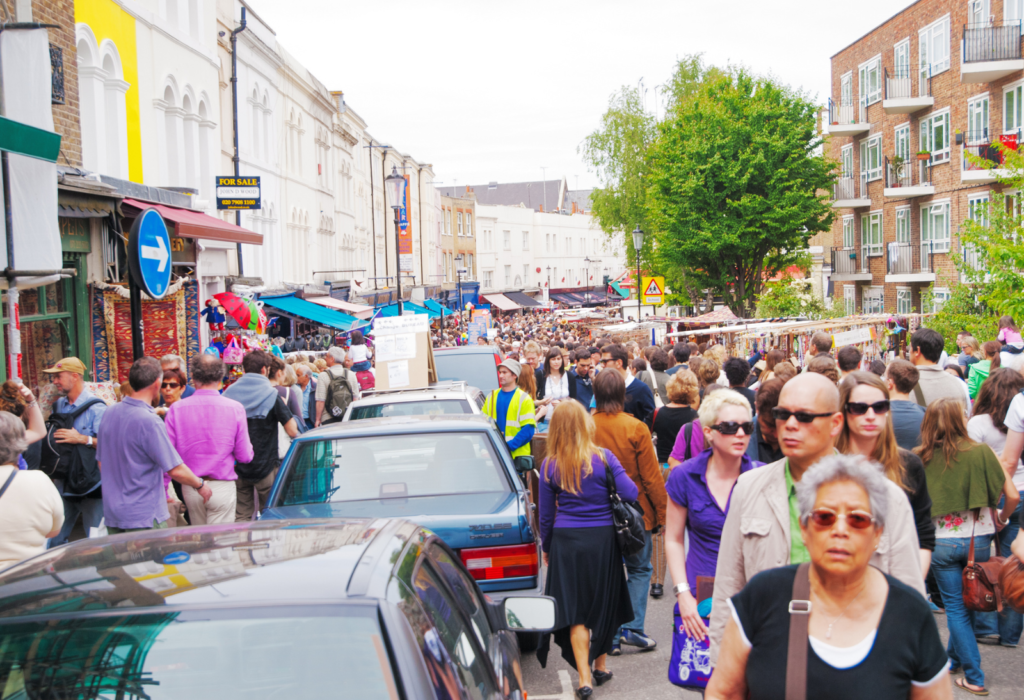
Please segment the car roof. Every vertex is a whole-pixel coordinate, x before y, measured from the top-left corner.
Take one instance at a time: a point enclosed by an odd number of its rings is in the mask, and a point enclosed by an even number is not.
[[[458,354],[495,354],[498,352],[496,347],[489,345],[468,345],[464,346],[439,348],[434,348],[433,353]]]
[[[385,567],[389,575],[399,552],[413,536],[427,538],[421,527],[400,519],[307,519],[245,522],[212,526],[153,530],[82,540],[59,547],[0,572],[0,624],[32,616],[52,616],[114,609],[141,608],[251,606],[340,602],[353,597],[352,584],[363,571]],[[384,593],[359,583],[355,595],[377,597]]]
[[[364,393],[360,399],[352,402],[354,406],[401,403],[422,401],[427,398],[448,399],[457,399],[461,397],[475,398],[482,391],[461,381],[444,381],[423,389],[386,391]]]
[[[494,422],[486,416],[470,414],[449,414],[445,415],[420,415],[362,419],[353,421],[330,423],[302,434],[294,439],[293,443],[326,439],[341,439],[353,437],[367,437],[385,435],[417,434],[425,432],[458,432],[494,429]]]

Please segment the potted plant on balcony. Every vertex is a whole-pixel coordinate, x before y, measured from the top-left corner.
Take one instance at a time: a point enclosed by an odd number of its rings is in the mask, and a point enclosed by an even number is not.
[[[917,160],[922,161],[929,160],[931,157],[931,153],[925,150],[917,151]]]

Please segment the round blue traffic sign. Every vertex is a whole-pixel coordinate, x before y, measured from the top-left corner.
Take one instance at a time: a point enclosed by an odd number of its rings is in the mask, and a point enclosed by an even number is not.
[[[191,559],[190,554],[184,551],[178,551],[167,554],[162,560],[165,565],[177,565],[185,563]]]
[[[171,269],[171,258],[170,241],[166,225],[162,217],[156,209],[149,208],[136,218],[130,231],[127,249],[130,270],[135,281],[152,299],[160,299],[165,295],[170,283]]]

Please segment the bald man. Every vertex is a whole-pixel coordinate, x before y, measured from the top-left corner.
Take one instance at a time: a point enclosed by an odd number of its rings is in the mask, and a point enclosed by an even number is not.
[[[804,373],[785,383],[774,413],[780,447],[786,458],[742,474],[734,487],[722,532],[716,571],[710,631],[712,663],[717,663],[718,651],[730,612],[727,600],[742,589],[752,577],[763,570],[810,561],[800,534],[798,511],[794,485],[819,459],[834,453],[833,443],[843,428],[838,388],[822,374]],[[869,563],[925,595],[924,577],[918,552],[919,547],[913,513],[905,492],[891,481],[887,481],[889,489],[889,513],[881,541]]]

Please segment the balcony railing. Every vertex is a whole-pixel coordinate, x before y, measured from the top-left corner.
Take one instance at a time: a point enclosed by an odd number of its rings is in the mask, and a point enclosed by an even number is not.
[[[986,265],[983,251],[975,246],[971,245],[962,245],[962,255],[965,266],[976,271],[985,271]]]
[[[850,102],[835,102],[829,97],[828,104],[828,118],[829,124],[845,125],[850,124],[861,124],[867,122],[866,113],[866,105],[862,98],[858,103]]]
[[[916,156],[898,162],[895,157],[891,158],[887,156],[885,160],[885,189],[902,187],[906,188],[926,185],[931,183],[930,160],[917,160]]]
[[[832,272],[834,275],[855,274],[859,274],[865,271],[862,266],[858,264],[858,247],[843,247],[832,249]],[[866,260],[861,253],[861,259]]]
[[[963,63],[1011,60],[1021,58],[1021,24],[1018,20],[987,24],[965,24],[963,30]]]
[[[895,99],[905,99],[915,97],[931,97],[930,86],[930,76],[923,78],[919,77],[919,95],[913,95],[913,75],[920,75],[917,71],[913,71],[909,66],[901,66],[890,71],[888,68],[884,69],[885,79],[885,92],[884,99],[888,100]]]
[[[898,274],[907,274],[928,273],[933,271],[933,242],[927,241],[918,244],[894,242],[887,245],[887,274],[893,275]]]
[[[862,182],[858,189],[858,185],[862,179],[855,175],[844,175],[837,178],[834,188],[834,200],[855,200],[860,198],[858,191],[863,191],[863,197],[867,199],[867,192],[866,187]]]
[[[979,131],[969,131],[964,134],[964,139],[962,163],[962,170],[967,171],[988,170],[1002,167],[1005,162],[1005,156],[999,146],[999,144],[1016,151],[1022,135],[1019,130],[1015,133],[1005,134],[992,138],[987,128]],[[969,160],[968,155],[983,159],[988,164],[978,164]]]

